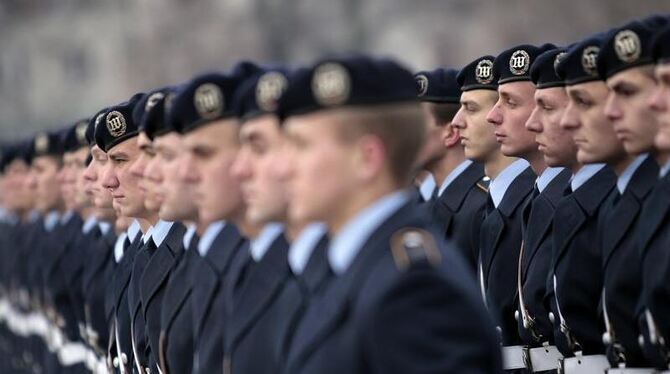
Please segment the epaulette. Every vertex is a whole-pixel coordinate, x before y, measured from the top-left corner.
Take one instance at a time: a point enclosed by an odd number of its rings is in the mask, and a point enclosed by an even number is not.
[[[490,183],[491,179],[489,177],[485,176],[484,176],[480,181],[476,183],[476,186],[480,189],[484,191],[486,193],[488,193]]]
[[[401,229],[392,235],[390,244],[393,257],[398,270],[405,273],[413,264],[426,263],[433,267],[437,267],[441,261],[441,256],[434,238],[428,231],[422,229],[409,227]]]

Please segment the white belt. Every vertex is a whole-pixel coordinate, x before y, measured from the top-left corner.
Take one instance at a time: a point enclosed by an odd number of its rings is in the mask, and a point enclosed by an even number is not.
[[[86,363],[88,351],[87,347],[80,343],[74,342],[64,344],[59,350],[58,353],[58,357],[61,364],[65,366],[71,366],[80,363]]]
[[[559,373],[568,374],[591,374],[606,373],[610,366],[610,365],[605,355],[589,355],[585,356],[577,355],[579,356],[562,359],[559,369]]]
[[[529,350],[529,354],[533,372],[538,372],[552,370],[557,369],[559,365],[559,361],[564,357],[562,355],[555,346],[546,345],[548,346],[532,348]]]
[[[527,351],[525,347],[520,345],[515,346],[506,346],[502,347],[503,365],[504,370],[510,370],[527,368]]]
[[[618,368],[614,369],[610,369],[606,372],[609,374],[654,374],[658,373],[655,369],[649,368]]]

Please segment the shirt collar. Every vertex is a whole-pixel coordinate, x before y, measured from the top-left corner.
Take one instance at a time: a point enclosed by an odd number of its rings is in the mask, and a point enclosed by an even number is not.
[[[620,194],[624,193],[632,177],[635,172],[639,167],[646,159],[649,155],[647,152],[642,154],[638,155],[630,165],[628,165],[621,175],[617,178],[617,188]]]
[[[174,222],[170,221],[159,220],[157,224],[154,227],[151,235],[157,248],[159,247],[165,239],[168,234],[174,223]]]
[[[184,234],[183,241],[184,250],[188,250],[188,249],[193,238],[196,232],[197,227],[196,224],[190,224],[187,229],[186,233]]]
[[[428,173],[427,177],[422,181],[419,187],[419,191],[424,201],[429,201],[432,197],[432,195],[436,187],[436,182],[432,174]]]
[[[124,232],[117,238],[117,239],[115,243],[114,250],[114,258],[116,263],[120,263],[121,260],[124,254],[125,247],[125,240],[129,237],[128,233]]]
[[[91,232],[98,222],[96,217],[94,216],[90,216],[84,223],[82,227],[82,233],[87,234]]]
[[[60,224],[63,225],[67,224],[74,215],[74,211],[73,210],[69,210],[63,214],[60,219]]]
[[[213,242],[224,227],[227,223],[224,221],[216,221],[211,224],[207,227],[200,240],[198,244],[198,253],[203,257],[205,257],[209,250]]]
[[[438,196],[441,196],[448,186],[474,162],[467,159],[461,163],[455,168],[453,169],[442,183],[438,192]]]
[[[133,221],[127,230],[127,236],[131,242],[133,242],[140,231],[141,228],[139,223],[137,220],[133,220]]]
[[[582,166],[573,176],[571,180],[571,190],[574,192],[584,184],[603,168],[605,167],[605,163],[595,163],[593,164],[587,164]]]
[[[311,223],[304,228],[290,246],[288,253],[288,259],[289,265],[294,274],[298,275],[302,273],[315,247],[324,235],[326,235],[327,229],[326,225],[322,223]]]
[[[265,225],[257,237],[252,240],[250,244],[250,253],[253,260],[257,262],[261,261],[263,257],[272,244],[278,236],[282,233],[284,229],[283,225],[276,223],[270,223]]]
[[[528,168],[529,164],[525,159],[518,159],[508,166],[497,176],[492,180],[489,186],[489,193],[496,208],[499,206],[508,188],[517,176],[523,172],[524,170]]]
[[[660,168],[659,172],[659,176],[662,178],[666,176],[670,170],[670,160],[669,160]]]
[[[40,215],[38,211],[37,210],[33,210],[29,213],[28,217],[28,221],[31,223],[35,223],[40,217]]]
[[[143,234],[141,238],[144,245],[145,244],[146,244],[151,237],[153,232],[154,226],[150,226],[147,231],[147,232]]]
[[[109,232],[111,228],[111,224],[107,222],[101,221],[98,224],[99,227],[102,234],[105,235]]]
[[[333,271],[338,275],[344,273],[348,268],[367,240],[379,226],[403,205],[407,202],[409,198],[405,192],[394,192],[379,199],[368,206],[361,211],[344,225],[339,232],[334,235],[328,250],[328,257],[329,263]]]
[[[44,218],[44,228],[49,232],[53,230],[59,221],[59,213],[56,211],[50,211]]]
[[[546,187],[553,181],[555,177],[559,175],[565,168],[559,167],[547,167],[537,179],[536,184],[539,192],[543,192]]]

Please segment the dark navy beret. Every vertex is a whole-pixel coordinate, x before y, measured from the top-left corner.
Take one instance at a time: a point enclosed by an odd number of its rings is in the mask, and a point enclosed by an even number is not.
[[[88,125],[86,131],[86,139],[90,147],[95,144],[95,131],[96,127],[101,121],[109,108],[104,108],[96,113],[94,116],[89,119]]]
[[[100,123],[96,126],[95,133],[95,140],[97,145],[106,153],[115,146],[128,139],[138,135],[139,131],[138,124],[134,121],[133,114],[135,107],[145,94],[135,94],[129,101],[110,107],[100,119]]]
[[[460,87],[461,91],[465,91],[481,89],[493,90],[496,91],[498,86],[498,79],[493,68],[495,57],[490,55],[486,55],[476,59],[462,68],[457,76],[457,82]]]
[[[210,73],[197,76],[189,82],[179,88],[177,92],[167,97],[164,104],[170,124],[181,133],[186,133],[211,122],[236,116],[233,105],[234,94],[241,84],[248,78],[263,71],[260,67],[248,62],[244,62],[239,64],[228,73]]]
[[[556,48],[553,44],[546,44],[539,46],[524,44],[507,49],[498,55],[494,61],[493,68],[498,79],[499,85],[511,82],[520,81],[530,81],[530,67],[539,55],[548,50]]]
[[[235,94],[233,106],[237,116],[244,121],[266,114],[274,114],[278,107],[279,100],[287,88],[290,74],[288,69],[281,67],[267,68],[262,74],[257,74],[244,81]]]
[[[365,106],[403,102],[417,102],[416,84],[412,73],[400,64],[390,59],[376,58],[367,56],[357,55],[322,59],[310,67],[296,72],[290,76],[288,87],[280,99],[277,112],[280,118],[284,119],[290,116],[310,113],[316,111],[349,106]]]
[[[600,53],[600,46],[606,34],[599,33],[589,37],[577,43],[569,48],[566,55],[562,58],[556,68],[557,75],[562,78],[567,86],[579,84],[587,82],[601,80],[598,74],[597,65],[598,54]]]
[[[63,132],[63,136],[62,140],[64,149],[64,152],[73,152],[83,147],[87,147],[88,143],[86,137],[86,133],[89,122],[89,119],[84,119],[77,122],[69,127]]]
[[[539,55],[535,60],[531,66],[530,75],[533,82],[538,89],[565,86],[565,82],[556,74],[556,68],[560,62],[567,54],[564,48],[557,48],[555,49],[549,50]]]
[[[423,71],[415,74],[415,78],[417,87],[417,92],[419,101],[441,103],[460,103],[461,90],[456,79],[459,70],[439,68],[431,71]]]
[[[33,139],[32,150],[33,157],[48,156],[54,156],[62,155],[64,151],[63,136],[63,130],[55,130],[51,131],[48,131],[37,133]]]
[[[670,24],[659,31],[655,36],[652,43],[652,55],[655,61],[659,63],[670,63]]]
[[[604,80],[619,72],[635,67],[654,63],[652,52],[652,39],[659,28],[655,19],[647,22],[641,21],[632,21],[621,27],[616,28],[608,32],[601,45],[601,49],[597,61],[597,69],[600,77]]]
[[[134,115],[139,118],[139,131],[144,133],[152,140],[156,137],[172,131],[172,128],[168,126],[168,121],[165,120],[164,107],[165,100],[167,96],[175,91],[175,87],[164,87],[152,91],[148,93],[143,100],[138,103],[134,111]]]

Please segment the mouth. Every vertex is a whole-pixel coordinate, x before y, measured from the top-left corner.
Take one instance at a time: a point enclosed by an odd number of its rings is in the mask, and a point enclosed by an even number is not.
[[[502,143],[507,136],[505,134],[496,132],[494,134],[498,143]]]

